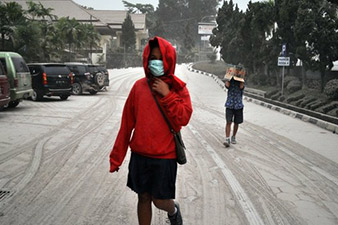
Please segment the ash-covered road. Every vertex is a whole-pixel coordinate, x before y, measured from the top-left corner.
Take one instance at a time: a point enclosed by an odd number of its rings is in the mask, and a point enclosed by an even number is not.
[[[177,67],[176,74],[188,84],[194,111],[190,124],[183,129],[182,133],[187,149],[188,164],[179,167],[177,185],[177,198],[181,206],[185,225],[254,225],[258,224],[287,225],[307,224],[316,225],[338,225],[338,136],[313,125],[254,104],[250,102],[245,102],[244,118],[245,122],[241,125],[237,137],[239,143],[226,149],[222,144],[224,140],[224,102],[227,94],[209,77],[190,72],[183,65]],[[57,98],[47,98],[41,102],[24,101],[17,108],[0,112],[0,225],[89,225],[110,224],[114,225],[137,224],[136,208],[137,196],[126,186],[129,158],[129,153],[118,173],[109,174],[108,157],[119,128],[123,105],[134,81],[143,76],[143,68],[110,71],[110,86],[107,92],[100,92],[96,95],[72,96],[66,101],[61,101]],[[165,213],[153,208],[153,225],[167,224]]]

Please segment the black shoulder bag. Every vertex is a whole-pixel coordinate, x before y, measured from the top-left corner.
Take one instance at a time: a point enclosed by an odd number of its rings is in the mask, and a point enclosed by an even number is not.
[[[176,154],[177,158],[176,159],[177,163],[181,164],[182,165],[186,163],[187,161],[186,157],[185,150],[186,149],[182,139],[180,131],[179,132],[175,132],[170,123],[168,119],[162,109],[156,97],[151,92],[151,94],[154,98],[157,105],[169,128],[174,137],[176,150]],[[148,85],[151,91],[152,91],[150,83],[150,81],[148,78]]]

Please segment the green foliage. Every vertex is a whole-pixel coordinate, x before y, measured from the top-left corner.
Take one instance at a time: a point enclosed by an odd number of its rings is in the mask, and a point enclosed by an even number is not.
[[[300,93],[297,95],[288,97],[286,100],[287,103],[291,103],[292,102],[297,101],[305,97],[305,94],[301,93]]]
[[[122,29],[121,42],[122,46],[124,46],[126,52],[134,52],[135,50],[136,40],[135,27],[131,18],[130,14],[128,13],[122,25]]]
[[[292,80],[287,84],[286,89],[288,92],[289,93],[293,93],[299,90],[301,90],[302,86],[301,82],[298,80]]]
[[[198,31],[198,22],[208,22],[207,19],[216,14],[216,7],[219,1],[215,0],[159,0],[159,4],[157,9],[155,13],[155,20],[154,27],[149,28],[152,34],[156,35],[161,36],[175,43],[187,53],[192,50],[196,43],[200,42]]]
[[[0,26],[1,50],[11,50],[7,47],[9,46],[13,46],[13,35],[15,31],[15,27],[20,25],[24,25],[26,22],[26,17],[24,16],[24,12],[22,8],[19,4],[15,2],[11,2],[7,3],[0,2]]]
[[[36,3],[29,1],[27,3],[28,8],[25,12],[20,5],[14,2],[4,4],[0,1],[0,32],[2,39],[2,46],[1,50],[15,51],[21,54],[25,58],[27,62],[47,62],[51,60],[72,60],[76,50],[90,47],[90,49],[98,46],[99,36],[92,25],[80,23],[74,19],[65,18],[61,18],[55,23],[52,22],[58,18],[52,14],[53,9],[44,7],[40,2]],[[68,53],[64,50],[68,47]]]
[[[324,92],[327,96],[328,98],[333,99],[338,99],[338,79],[333,79],[331,80],[325,85]]]
[[[321,71],[321,88],[323,92],[325,79],[325,72],[333,67],[333,61],[338,60],[338,35],[337,31],[338,27],[337,6],[326,1],[300,0],[299,7],[297,13],[297,18],[295,24],[295,32],[294,36],[297,41],[297,55],[303,62],[306,68],[315,71]]]
[[[255,3],[249,2],[248,6],[248,10],[244,13],[238,9],[237,5],[234,5],[232,0],[228,1],[224,1],[223,7],[219,9],[217,16],[217,28],[213,29],[213,34],[210,39],[211,45],[216,47],[220,46],[222,58],[225,62],[235,64],[242,63],[250,72],[255,73],[265,64],[272,64],[271,57],[272,53],[276,55],[276,51],[273,47],[273,43],[274,39],[268,41],[266,38],[269,33],[270,35],[273,25],[273,6],[271,2],[257,2]]]

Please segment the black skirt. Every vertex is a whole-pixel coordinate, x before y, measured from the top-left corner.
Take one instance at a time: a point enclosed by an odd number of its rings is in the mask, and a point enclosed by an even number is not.
[[[153,198],[158,199],[175,199],[175,189],[177,170],[177,166],[176,159],[163,159],[151,158],[137,154],[132,151],[129,166],[129,170],[127,186],[138,194],[149,193]]]

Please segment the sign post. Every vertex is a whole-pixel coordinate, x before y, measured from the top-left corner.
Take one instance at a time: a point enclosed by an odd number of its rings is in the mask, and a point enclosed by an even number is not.
[[[282,70],[282,86],[281,93],[283,96],[284,90],[284,80],[285,66],[290,66],[290,57],[286,57],[286,46],[285,42],[282,46],[282,50],[281,55],[283,56],[278,57],[278,66],[282,66],[283,67]]]

